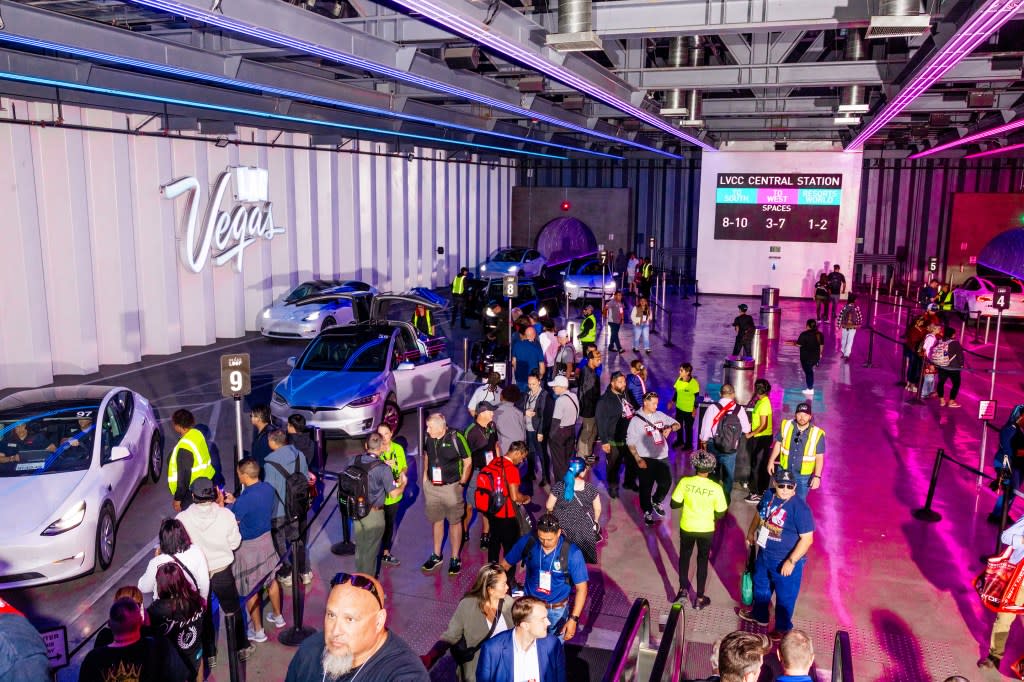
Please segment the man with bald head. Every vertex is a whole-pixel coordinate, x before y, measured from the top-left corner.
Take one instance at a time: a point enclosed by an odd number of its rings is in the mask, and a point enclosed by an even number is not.
[[[338,573],[332,580],[325,611],[323,632],[317,633],[304,641],[289,665],[286,682],[350,682],[357,679],[378,682],[427,682],[431,678],[419,658],[404,641],[385,627],[387,613],[384,607],[384,590],[377,580],[365,574]]]

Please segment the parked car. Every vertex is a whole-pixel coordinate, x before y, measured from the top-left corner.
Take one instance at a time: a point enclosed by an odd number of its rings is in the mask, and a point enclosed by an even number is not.
[[[534,249],[514,247],[499,249],[491,253],[487,260],[479,268],[479,274],[481,278],[488,278],[501,277],[507,275],[515,275],[531,277],[539,275],[546,262],[546,258]]]
[[[573,300],[591,300],[600,301],[603,297],[609,297],[616,292],[616,274],[607,266],[602,266],[600,260],[595,258],[583,260],[570,264],[563,279],[563,288],[566,295]]]
[[[996,287],[1007,286],[1010,290],[1010,307],[1003,312],[1004,317],[1024,317],[1024,287],[1021,280],[1007,276],[992,275],[987,277],[977,276],[970,277],[953,290],[954,304],[955,310],[971,317],[996,315],[997,311],[991,307]]]
[[[402,412],[450,399],[453,371],[449,346],[450,333],[446,308],[423,296],[412,294],[386,294],[373,298],[369,321],[348,325],[331,327],[320,333],[297,358],[289,358],[290,373],[273,391],[271,409],[275,419],[284,421],[293,413],[303,414],[308,425],[323,429],[331,437],[360,437],[369,435],[383,422],[397,432],[401,425]],[[429,337],[418,333],[410,322],[416,304],[426,305],[435,326],[435,334]]]
[[[518,296],[511,301],[512,307],[517,308],[525,314],[531,314],[535,312],[539,318],[552,317],[557,317],[560,311],[559,304],[559,293],[557,287],[545,280],[537,279],[520,279],[518,283]],[[493,280],[483,294],[484,298],[483,305],[478,308],[484,311],[482,325],[485,331],[493,330],[499,322],[495,307],[499,302],[504,311],[507,300],[504,296],[501,280]]]
[[[263,336],[281,339],[310,339],[329,327],[368,320],[370,303],[377,290],[364,283],[351,281],[334,287],[320,287],[311,282],[304,283],[290,293],[264,309],[257,316],[256,325]],[[352,287],[353,282],[361,288]]]
[[[7,511],[0,532],[0,581],[6,589],[58,582],[110,566],[114,555],[118,525],[136,491],[145,480],[158,481],[163,471],[163,438],[149,400],[128,388],[104,386],[70,386],[20,391],[0,400],[0,449],[7,460],[0,464],[0,507]]]

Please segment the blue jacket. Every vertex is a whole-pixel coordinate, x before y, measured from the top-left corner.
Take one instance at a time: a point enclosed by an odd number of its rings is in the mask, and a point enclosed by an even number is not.
[[[514,645],[512,640],[513,630],[507,630],[487,640],[482,646],[476,673],[476,682],[514,682]],[[564,650],[561,639],[555,635],[537,639],[534,645],[537,649],[540,672],[543,682],[566,682]]]

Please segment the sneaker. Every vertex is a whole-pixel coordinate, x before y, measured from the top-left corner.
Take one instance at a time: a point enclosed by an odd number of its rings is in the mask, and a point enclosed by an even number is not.
[[[711,602],[710,598],[705,596],[698,596],[694,605],[694,610],[698,611],[702,610],[708,606]]]
[[[276,615],[269,613],[266,617],[267,622],[272,623],[275,627],[279,629],[285,627],[286,623],[283,615]]]
[[[381,563],[383,566],[396,567],[401,564],[400,560],[392,555],[388,554],[381,557]]]
[[[245,661],[251,657],[255,653],[256,649],[255,645],[251,645],[247,647],[238,651],[238,657],[240,661]]]
[[[301,574],[301,581],[304,585],[308,585],[312,583],[313,577],[313,572],[309,571]]]
[[[428,559],[421,567],[421,570],[425,572],[430,572],[434,570],[439,566],[440,566],[443,560],[442,557],[436,554],[432,554]]]
[[[211,670],[217,667],[217,655],[214,655],[206,657],[206,669]]]
[[[661,517],[665,517],[666,513],[663,506],[659,503],[653,503],[652,506],[654,513]]]
[[[282,587],[288,588],[292,586],[292,578],[290,574],[286,574],[282,575],[278,575],[277,578]]]
[[[951,408],[960,408],[961,404],[953,400],[950,400],[947,405]]]
[[[684,587],[680,587],[675,597],[674,601],[682,601],[688,599],[688,589]]]
[[[480,549],[485,550],[483,549],[488,549],[490,541],[490,535],[487,533],[483,533],[480,538]]]
[[[773,642],[779,642],[785,634],[777,630],[773,630],[768,633],[769,639]]]
[[[768,626],[768,622],[761,622],[755,619],[751,609],[740,609],[737,614],[741,621],[764,627]]]
[[[460,574],[461,570],[461,560],[457,558],[452,558],[449,563],[448,575],[454,576]]]
[[[805,395],[812,396],[814,395],[814,389],[810,388],[806,389],[805,389],[801,392]]]
[[[977,662],[977,667],[984,669],[993,669],[998,670],[1000,663],[1000,659],[990,654]]]
[[[510,590],[510,593],[513,598],[518,598],[524,596],[525,594],[524,588],[520,586],[516,586]]]
[[[754,493],[749,493],[744,499],[745,502],[752,504],[757,504],[762,500],[762,496],[758,494]]]
[[[652,352],[650,348],[648,348],[644,351],[648,354],[650,354]]]
[[[251,629],[247,629],[247,637],[250,642],[260,643],[267,642],[268,638],[264,630],[260,629],[255,631]]]
[[[654,516],[653,516],[652,512],[644,512],[644,521],[647,526],[653,526],[655,522]]]
[[[619,490],[618,486],[609,486],[608,494],[611,499],[617,499],[619,496]]]
[[[945,407],[947,403],[946,399],[942,398],[940,398],[939,403],[940,407]]]

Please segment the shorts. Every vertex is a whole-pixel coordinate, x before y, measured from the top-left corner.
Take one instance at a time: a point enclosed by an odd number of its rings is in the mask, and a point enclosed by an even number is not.
[[[425,501],[426,515],[429,522],[436,523],[447,520],[451,523],[461,523],[464,512],[463,487],[460,482],[438,486],[428,483],[422,488]]]

